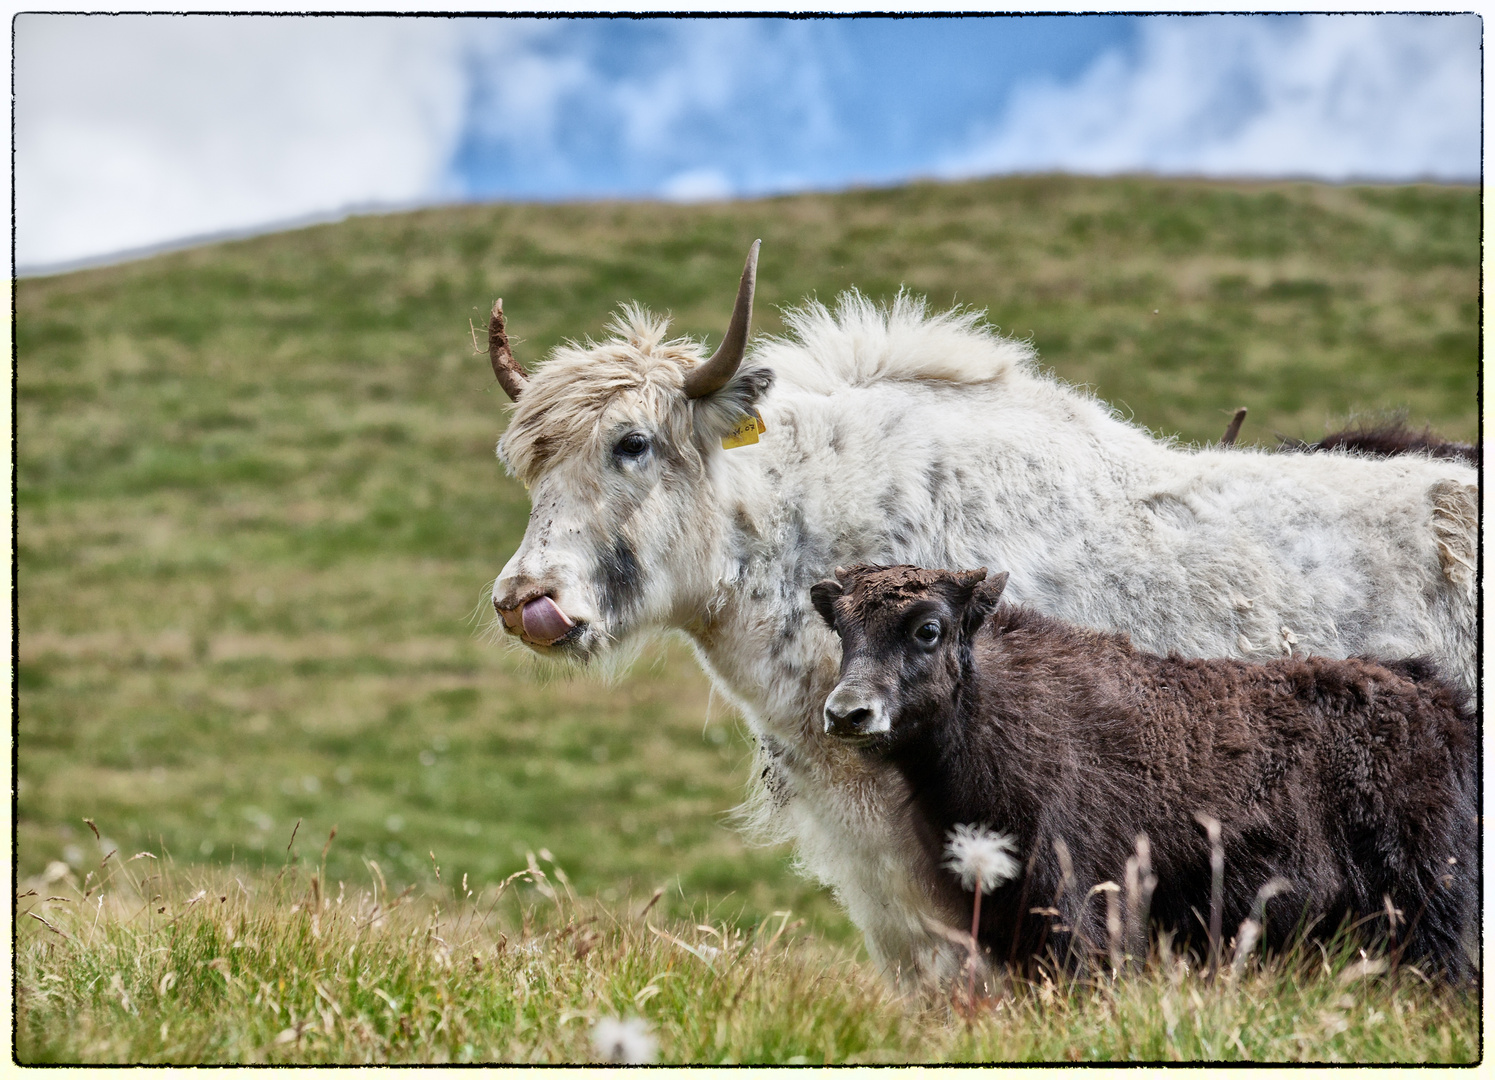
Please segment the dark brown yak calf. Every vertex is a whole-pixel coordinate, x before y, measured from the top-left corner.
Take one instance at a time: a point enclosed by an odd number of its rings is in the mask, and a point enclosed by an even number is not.
[[[1262,887],[1280,875],[1291,887],[1265,902],[1267,946],[1279,947],[1299,928],[1324,937],[1350,922],[1400,955],[1459,978],[1470,970],[1466,944],[1477,910],[1477,731],[1474,717],[1426,662],[1290,657],[1259,664],[1153,655],[1136,649],[1126,635],[1086,630],[998,600],[1008,575],[860,565],[812,588],[813,605],[843,640],[842,679],[824,705],[826,731],[892,763],[908,781],[914,825],[934,867],[948,835],[957,824],[981,824],[1012,835],[1023,871],[984,899],[979,937],[993,959],[1029,967],[1049,952],[1063,959],[1073,944],[1107,944],[1106,901],[1091,888],[1107,880],[1121,885],[1139,833],[1148,836],[1156,888],[1151,897],[1151,921],[1202,954],[1211,912],[1211,849],[1197,812],[1219,820],[1225,853],[1222,920],[1226,938],[1252,911]],[[934,889],[954,926],[968,919],[973,899],[953,872],[941,869]]]

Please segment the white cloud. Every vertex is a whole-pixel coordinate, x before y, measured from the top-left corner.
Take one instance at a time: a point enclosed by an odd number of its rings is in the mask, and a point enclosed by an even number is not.
[[[525,147],[551,149],[559,133],[561,107],[568,97],[589,92],[597,78],[582,55],[558,49],[563,37],[562,24],[514,20],[486,27],[473,41],[479,81],[486,72],[501,88],[499,101],[490,103],[471,119],[481,131],[513,140]]]
[[[880,157],[879,134],[975,107],[956,91],[883,95],[876,118],[859,92],[868,70],[938,63],[938,51],[894,58],[858,52],[855,24],[792,19],[632,20],[95,16],[31,15],[15,21],[17,261],[25,269],[224,231],[253,229],[360,205],[429,203],[443,198],[645,195],[688,201],[896,179],[909,172],[955,176],[1043,168],[1099,173],[1134,170],[1232,175],[1473,179],[1480,167],[1480,23],[1475,17],[1378,16],[1147,18],[1132,49],[1103,53],[1077,79],[1019,84],[1002,116],[976,119],[963,149],[929,164],[945,135],[911,155]]]
[[[1474,180],[1480,175],[1481,99],[1480,23],[1475,17],[1323,16],[1296,19],[1220,16],[1204,18],[1160,17],[1146,20],[1133,60],[1116,51],[1103,54],[1077,81],[1063,86],[1047,80],[1018,89],[1001,122],[974,137],[967,149],[944,160],[940,172],[948,176],[1055,169],[1091,173],[1138,171],[1248,176],[1306,175],[1333,180],[1356,178]]]
[[[21,15],[15,29],[17,263],[22,267],[49,264],[209,233],[257,226],[361,204],[411,202],[440,194],[453,146],[461,132],[465,91],[457,24],[445,20]]]
[[[680,202],[696,202],[729,199],[733,193],[733,186],[729,177],[719,169],[709,168],[698,168],[684,171],[676,174],[665,181],[661,188],[661,196],[668,200]]]
[[[481,179],[505,191],[646,195],[691,199],[721,197],[789,187],[799,178],[783,164],[789,159],[813,160],[845,138],[835,114],[835,41],[818,26],[794,20],[681,20],[643,23],[502,20],[471,37],[476,106],[469,134],[487,158]]]

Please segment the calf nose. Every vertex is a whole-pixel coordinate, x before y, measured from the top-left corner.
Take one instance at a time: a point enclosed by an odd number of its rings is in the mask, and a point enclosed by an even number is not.
[[[839,712],[827,705],[825,712],[825,732],[840,737],[863,735],[872,718],[872,710],[865,707],[855,707],[846,712]]]
[[[838,687],[828,698],[823,711],[825,733],[839,737],[859,737],[884,732],[889,728],[880,705],[876,700],[843,685]]]

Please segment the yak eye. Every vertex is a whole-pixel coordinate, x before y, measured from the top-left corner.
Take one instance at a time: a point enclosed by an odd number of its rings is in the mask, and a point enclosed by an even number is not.
[[[624,436],[615,444],[614,453],[619,457],[632,459],[642,456],[649,448],[649,440],[643,433],[633,432]]]
[[[937,621],[931,620],[920,625],[914,632],[915,639],[922,644],[931,645],[938,641],[940,634],[940,625]]]

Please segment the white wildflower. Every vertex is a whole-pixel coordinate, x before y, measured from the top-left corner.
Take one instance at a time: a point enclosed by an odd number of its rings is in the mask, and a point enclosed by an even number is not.
[[[593,1046],[597,1057],[606,1062],[620,1064],[652,1064],[655,1060],[657,1044],[646,1021],[636,1017],[623,1020],[613,1017],[602,1017],[592,1029]]]
[[[982,891],[989,892],[998,885],[1017,876],[1020,868],[1018,862],[1010,856],[1015,850],[1015,841],[1010,835],[997,833],[983,826],[958,824],[951,833],[945,849],[946,859],[943,865],[959,874],[964,888],[974,891],[979,881]]]

